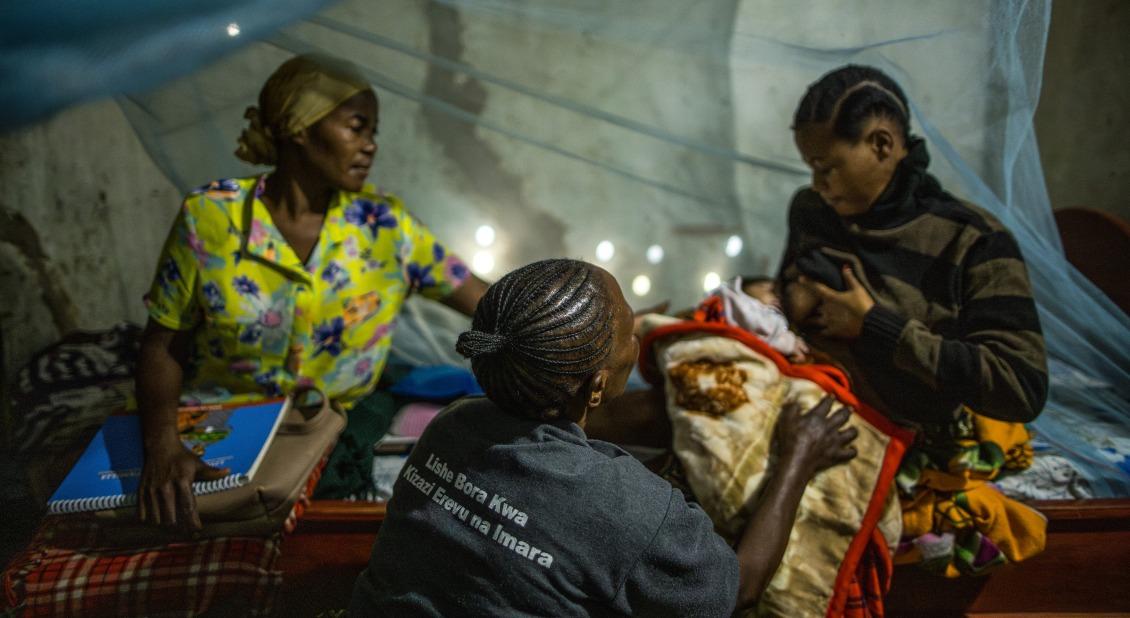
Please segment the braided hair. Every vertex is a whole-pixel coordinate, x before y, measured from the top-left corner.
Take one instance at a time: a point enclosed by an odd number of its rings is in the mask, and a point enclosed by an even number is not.
[[[489,288],[476,307],[471,330],[459,335],[455,350],[471,360],[472,370],[488,397],[501,407],[517,414],[547,420],[559,418],[565,413],[566,406],[592,374],[599,369],[612,351],[614,335],[614,302],[596,268],[584,262],[566,259],[552,259],[532,263],[509,273]]]
[[[860,139],[865,122],[874,117],[890,118],[900,126],[904,142],[910,139],[909,104],[903,91],[893,79],[878,69],[860,65],[847,65],[826,74],[808,88],[795,113],[792,128],[796,130],[805,124],[831,122],[832,134],[854,143]]]

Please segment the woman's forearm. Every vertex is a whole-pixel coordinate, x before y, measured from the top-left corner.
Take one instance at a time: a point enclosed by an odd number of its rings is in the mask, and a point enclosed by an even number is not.
[[[780,468],[774,472],[761,492],[759,501],[740,539],[736,549],[740,570],[740,582],[737,609],[747,608],[757,602],[782,560],[804,489],[810,477],[797,463],[783,462]]]
[[[479,301],[489,286],[480,278],[472,274],[451,294],[445,298],[441,302],[451,308],[472,318]]]
[[[176,416],[183,375],[182,359],[185,335],[157,325],[151,321],[146,328],[140,348],[138,367],[136,374],[136,390],[144,444],[146,451],[171,439],[177,440]]]

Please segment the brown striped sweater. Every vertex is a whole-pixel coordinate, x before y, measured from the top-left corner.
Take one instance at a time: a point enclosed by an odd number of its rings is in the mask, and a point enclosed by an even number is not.
[[[922,140],[915,140],[891,183],[870,211],[857,217],[841,218],[809,187],[795,194],[789,212],[789,236],[779,276],[782,288],[802,274],[834,283],[811,268],[811,263],[848,263],[877,303],[865,317],[861,336],[852,343],[824,338],[813,332],[804,333],[818,349],[823,349],[846,368],[860,397],[895,418],[925,424],[948,424],[963,404],[981,414],[1000,420],[1026,422],[1038,416],[1046,399],[1048,380],[1044,342],[1024,262],[1014,238],[991,214],[948,195],[925,170],[929,160]]]

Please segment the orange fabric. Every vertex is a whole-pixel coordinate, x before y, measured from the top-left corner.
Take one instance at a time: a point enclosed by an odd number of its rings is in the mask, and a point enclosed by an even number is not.
[[[1037,511],[1004,495],[990,483],[1003,469],[1025,469],[1032,461],[1031,435],[1023,424],[1004,422],[984,417],[966,408],[956,427],[964,427],[956,438],[944,435],[932,440],[923,434],[924,444],[911,449],[899,473],[900,505],[903,511],[903,539],[895,560],[899,564],[919,563],[929,571],[952,578],[966,574],[981,575],[1001,565],[1030,558],[1043,550],[1046,539],[1046,519]]]
[[[1017,562],[1031,557],[1043,551],[1046,543],[1046,519],[1037,511],[1015,500],[1009,499],[993,486],[982,482],[974,481],[957,491],[943,489],[953,482],[954,477],[930,469],[922,475],[927,487],[909,500],[903,500],[903,538],[912,538],[973,528],[992,541],[1009,562]],[[924,558],[920,547],[914,544],[909,550],[899,554],[894,561],[899,564],[920,563]],[[942,574],[950,579],[963,574],[951,560]]]
[[[1016,423],[997,420],[974,413],[972,415],[976,435],[983,441],[990,441],[1000,445],[1005,452],[1005,460],[1003,468],[1013,470],[1023,470],[1031,466],[1033,455],[1033,450],[1031,446],[1031,434],[1023,423]]]

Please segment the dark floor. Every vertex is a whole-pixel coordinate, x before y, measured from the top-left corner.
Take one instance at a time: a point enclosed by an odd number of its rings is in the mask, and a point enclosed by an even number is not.
[[[0,529],[0,565],[6,565],[13,555],[25,547],[45,511],[44,507],[33,498],[27,480],[27,463],[18,459],[8,450],[2,450],[0,454],[0,511],[4,522]]]

